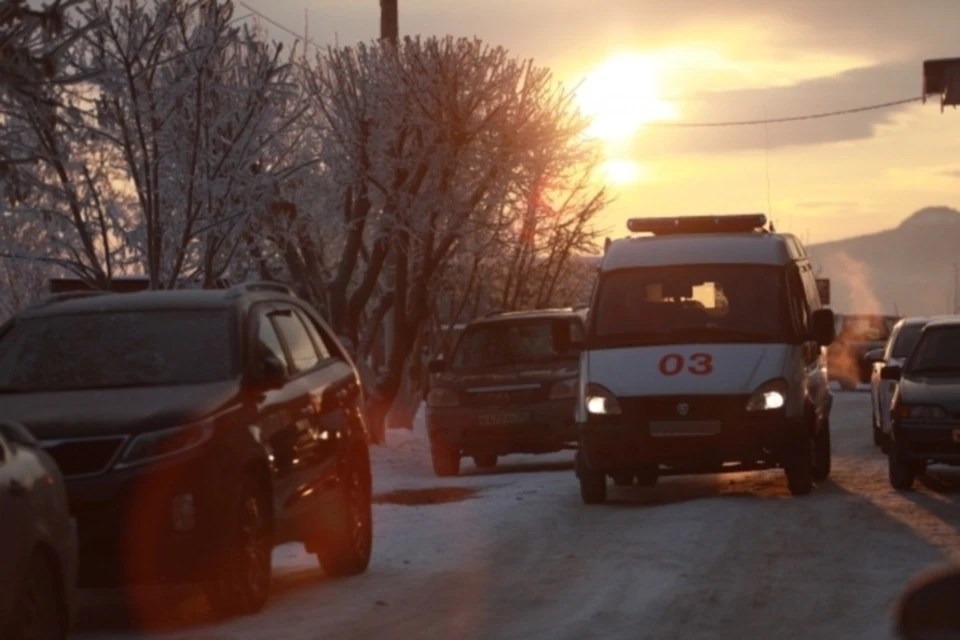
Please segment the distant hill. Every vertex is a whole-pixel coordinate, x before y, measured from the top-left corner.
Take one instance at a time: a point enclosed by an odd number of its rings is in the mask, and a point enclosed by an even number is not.
[[[897,310],[904,315],[915,315],[952,312],[954,291],[954,261],[960,262],[960,211],[946,207],[928,207],[916,212],[897,227],[876,233],[808,246],[808,250],[820,277],[831,278],[832,306],[838,312],[893,313]]]

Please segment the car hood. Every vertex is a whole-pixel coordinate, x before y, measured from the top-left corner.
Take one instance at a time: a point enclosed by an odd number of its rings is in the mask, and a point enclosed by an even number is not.
[[[106,389],[59,392],[25,393],[0,395],[0,414],[3,418],[22,422],[40,439],[137,433],[186,423],[209,416],[238,398],[239,382],[229,381],[202,385]]]
[[[534,384],[543,385],[578,376],[579,360],[565,361],[554,363],[518,365],[503,367],[493,367],[448,371],[439,375],[432,386],[460,391],[480,387],[492,387]]]
[[[956,375],[916,376],[904,377],[899,384],[899,391],[901,399],[908,404],[931,404],[936,405],[951,413],[960,413],[960,374]]]

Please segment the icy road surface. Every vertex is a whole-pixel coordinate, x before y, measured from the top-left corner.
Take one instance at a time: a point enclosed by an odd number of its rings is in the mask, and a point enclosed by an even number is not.
[[[885,458],[871,443],[868,393],[837,393],[833,415],[834,469],[831,481],[804,498],[789,497],[782,472],[670,478],[653,488],[612,488],[610,504],[590,507],[581,504],[570,455],[507,458],[496,471],[480,475],[467,460],[461,478],[433,478],[420,424],[414,432],[390,432],[388,446],[374,451],[376,491],[389,500],[396,489],[436,489],[424,494],[400,494],[400,499],[455,500],[415,506],[388,503],[375,506],[375,550],[368,574],[335,582],[325,578],[313,558],[294,546],[276,550],[274,596],[260,615],[212,625],[202,597],[193,592],[144,594],[171,609],[160,637],[184,639],[342,639],[713,638],[890,638],[889,608],[906,581],[919,570],[959,557],[960,472],[940,469],[914,494],[895,494],[887,483]],[[116,593],[85,592],[77,638],[144,638],[130,626]]]

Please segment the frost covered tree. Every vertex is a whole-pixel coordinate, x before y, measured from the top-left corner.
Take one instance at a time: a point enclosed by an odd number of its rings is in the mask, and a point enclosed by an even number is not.
[[[304,76],[321,137],[320,152],[330,206],[311,213],[324,224],[337,219],[343,231],[327,254],[338,256],[326,268],[324,292],[333,327],[362,347],[369,346],[381,319],[387,319],[387,366],[370,420],[378,426],[400,390],[403,373],[433,307],[435,289],[452,263],[506,229],[516,229],[532,197],[539,203],[561,203],[565,216],[582,209],[583,229],[573,232],[575,224],[564,226],[553,263],[562,264],[562,248],[574,249],[586,236],[591,217],[605,202],[602,189],[586,190],[597,151],[582,135],[587,123],[573,107],[573,95],[555,81],[548,70],[511,56],[506,50],[469,39],[407,38],[396,46],[377,44],[329,49],[320,54]]]

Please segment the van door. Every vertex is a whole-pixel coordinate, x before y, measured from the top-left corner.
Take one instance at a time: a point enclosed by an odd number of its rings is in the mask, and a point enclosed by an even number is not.
[[[813,399],[819,419],[828,419],[831,397],[827,372],[827,347],[822,346],[811,340],[809,344],[810,356],[810,365],[808,369],[807,378],[808,391]],[[801,282],[804,288],[805,296],[810,316],[813,312],[823,308],[819,289],[813,268],[809,261],[805,261],[797,266],[800,266]]]

